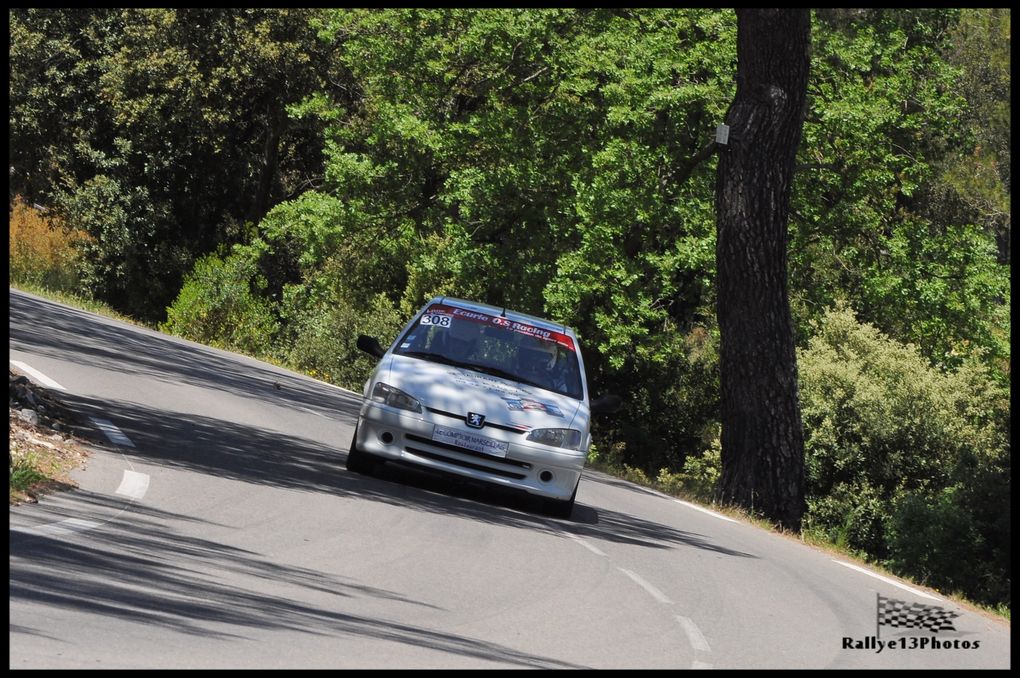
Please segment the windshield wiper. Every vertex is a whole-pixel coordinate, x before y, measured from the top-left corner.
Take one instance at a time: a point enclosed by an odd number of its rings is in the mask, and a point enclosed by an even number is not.
[[[442,354],[425,351],[407,351],[398,354],[401,355],[418,358],[448,365],[461,366],[461,363]]]
[[[531,381],[505,370],[495,367],[481,364],[465,363],[459,363],[459,366],[506,379],[512,381],[529,385],[544,389],[548,388],[541,384]]]

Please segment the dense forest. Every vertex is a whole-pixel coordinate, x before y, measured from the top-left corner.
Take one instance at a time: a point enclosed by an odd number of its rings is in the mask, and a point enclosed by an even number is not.
[[[263,357],[358,391],[373,362],[354,347],[360,332],[388,341],[428,297],[444,293],[550,317],[576,328],[586,348],[590,382],[625,398],[619,415],[599,421],[591,462],[711,500],[720,473],[719,330],[716,315],[716,156],[708,150],[735,94],[736,17],[724,9],[9,9],[11,282],[71,289],[181,336]],[[804,432],[807,512],[802,529],[927,584],[1006,608],[1010,599],[1010,16],[1008,9],[832,9],[812,11],[807,106],[789,209],[788,271]]]

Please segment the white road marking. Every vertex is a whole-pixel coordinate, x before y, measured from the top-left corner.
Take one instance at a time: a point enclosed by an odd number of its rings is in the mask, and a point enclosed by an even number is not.
[[[696,510],[697,510],[722,520],[735,523],[740,522],[704,508],[688,502],[677,499],[674,499],[675,502]]]
[[[38,536],[61,536],[78,532],[84,531],[98,527],[101,523],[73,518],[33,528],[13,527],[10,530]]]
[[[596,547],[588,543],[580,537],[574,534],[567,532],[567,536],[577,542],[590,551],[599,556],[606,557],[606,554]]]
[[[150,477],[146,474],[125,470],[124,469],[122,482],[115,493],[130,497],[134,499],[139,500],[143,498],[147,491]]]
[[[91,418],[92,422],[101,429],[104,434],[112,443],[123,446],[130,447],[134,447],[133,442],[112,423],[108,420],[96,418]]]
[[[618,569],[629,577],[660,602],[664,604],[672,604],[671,600],[655,587],[633,572],[623,568],[616,568]]]
[[[676,618],[680,623],[684,630],[692,647],[696,650],[703,652],[711,652],[710,646],[702,633],[695,623],[689,618],[677,615]]]
[[[542,521],[554,532],[561,533],[567,536],[598,556],[606,557],[606,554],[596,547],[588,543],[583,539],[577,535],[563,528],[563,526],[557,523],[550,521]]]
[[[64,387],[30,366],[20,361],[9,361],[11,365],[32,376],[41,384],[46,387],[63,391],[67,391]]]
[[[711,669],[713,665],[702,662],[696,661],[692,663],[691,669]]]
[[[873,577],[892,585],[900,588],[922,597],[941,601],[942,599],[936,596],[931,595],[914,588],[905,585],[890,578],[883,576],[861,567],[848,563],[833,559],[833,562]]]

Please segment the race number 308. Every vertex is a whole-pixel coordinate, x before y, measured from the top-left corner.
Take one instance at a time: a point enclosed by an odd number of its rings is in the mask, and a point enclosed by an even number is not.
[[[451,317],[444,315],[426,315],[428,314],[422,316],[420,324],[423,325],[434,325],[442,327],[449,327],[451,324]]]

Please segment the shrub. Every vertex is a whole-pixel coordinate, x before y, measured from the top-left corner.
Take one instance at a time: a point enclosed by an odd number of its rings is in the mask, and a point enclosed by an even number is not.
[[[224,259],[210,254],[196,263],[173,304],[167,308],[167,321],[160,327],[164,331],[197,341],[258,356],[265,356],[271,352],[274,338],[279,328],[270,303],[252,290],[253,283],[257,290],[266,284],[257,274],[254,253],[245,248],[236,248],[234,253]]]
[[[825,313],[806,349],[798,354],[805,441],[808,509],[804,528],[885,563],[898,572],[959,591],[979,601],[993,603],[1009,599],[1009,393],[981,363],[978,356],[972,356],[956,371],[943,371],[930,365],[914,346],[898,344],[869,325],[859,323],[851,310],[841,307]]]
[[[657,486],[665,492],[676,495],[683,494],[702,501],[710,502],[715,498],[718,482],[721,475],[721,447],[717,437],[707,452],[700,456],[690,456],[685,460],[683,470],[678,473],[671,472],[666,468],[661,468],[656,479]]]
[[[293,336],[293,343],[289,351],[288,361],[297,368],[311,373],[316,377],[358,392],[378,360],[357,349],[356,342],[359,333],[377,337],[384,347],[391,343],[406,320],[402,318],[392,302],[383,293],[373,296],[368,309],[362,309],[343,299],[320,300],[297,312],[290,330]]]
[[[80,292],[78,269],[80,258],[78,247],[86,238],[84,232],[67,229],[58,218],[47,216],[43,210],[26,204],[18,195],[10,209],[9,220],[9,282],[39,286],[50,290],[74,293]]]

